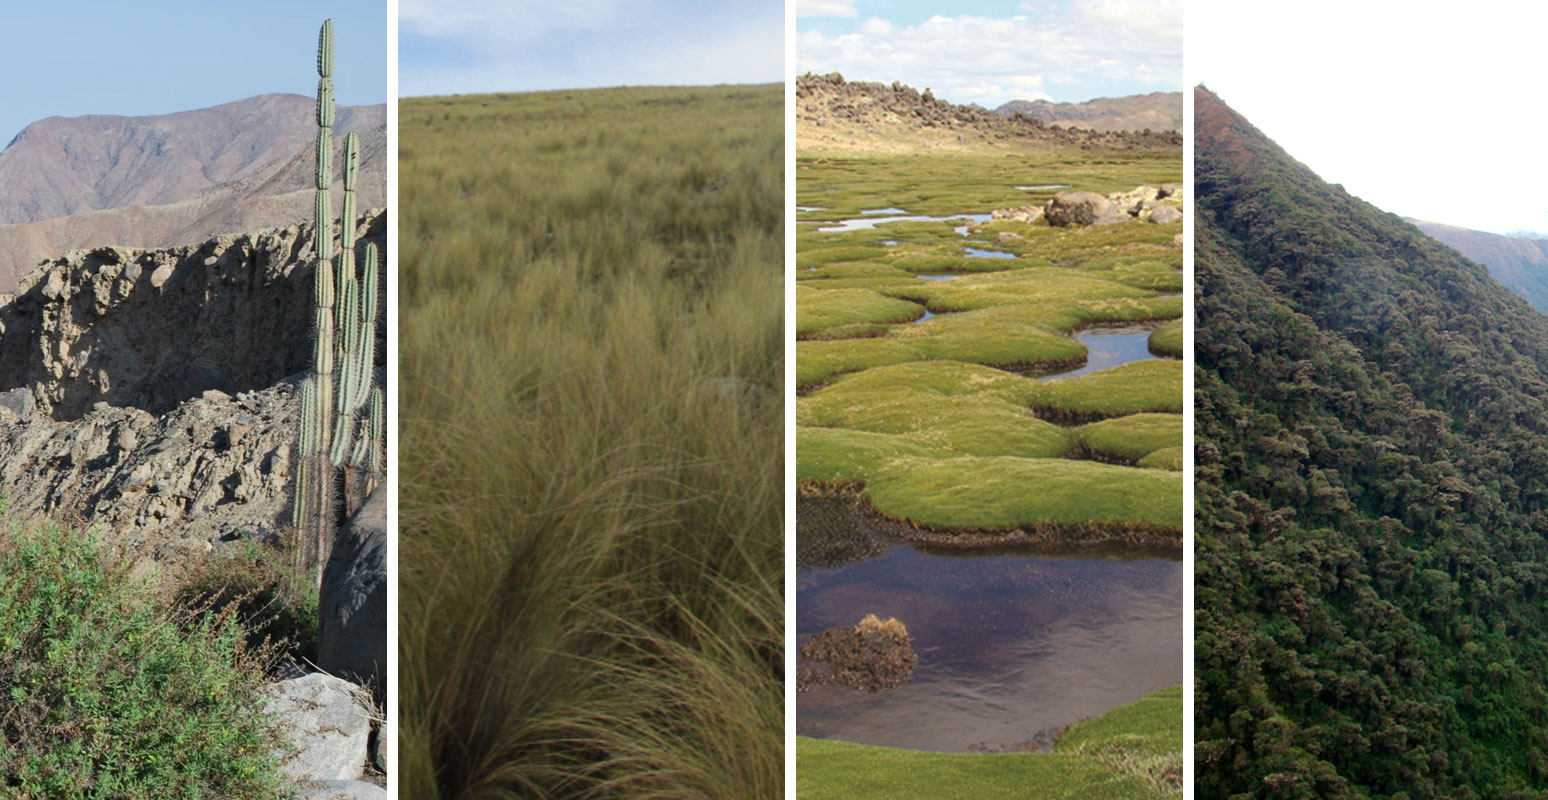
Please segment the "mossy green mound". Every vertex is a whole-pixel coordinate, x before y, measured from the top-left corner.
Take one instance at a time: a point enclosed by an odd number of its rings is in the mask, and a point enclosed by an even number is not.
[[[805,387],[844,373],[920,360],[951,360],[997,367],[1039,367],[1082,363],[1087,351],[1081,343],[1037,324],[1021,307],[1000,307],[956,314],[946,314],[915,324],[889,327],[883,338],[820,342],[803,342],[797,345],[797,384]],[[841,329],[829,329],[823,335],[830,336]]]
[[[1181,686],[1155,692],[1142,699],[1071,727],[1049,754],[944,754],[797,737],[797,796],[803,800],[890,800],[909,796],[937,800],[979,800],[983,798],[1044,798],[1051,800],[1143,800],[1180,797],[1183,718]]]
[[[832,327],[860,323],[904,322],[921,316],[925,312],[918,304],[887,297],[862,289],[808,290],[804,285],[797,288],[797,314],[796,331],[798,336],[812,335]]]
[[[805,268],[797,271],[798,280],[844,279],[855,278],[874,278],[915,279],[913,274],[889,265],[872,261],[836,261],[819,266]]]
[[[1067,423],[1084,422],[1145,412],[1182,413],[1183,365],[1181,361],[1153,359],[1133,362],[1082,376],[1037,382],[1026,396],[1027,402],[1044,418]]]
[[[932,443],[917,434],[892,434],[831,428],[797,427],[797,480],[824,483],[862,483],[882,465],[900,458],[948,458],[959,454],[947,447]]]
[[[1070,432],[1036,417],[1022,404],[1015,401],[1017,383],[1026,379],[986,368],[954,362],[913,362],[906,364],[869,370],[842,378],[797,402],[797,417],[799,425],[895,434],[917,434],[916,441],[971,456],[1013,455],[1028,458],[1054,458],[1067,452],[1073,443]],[[993,377],[977,385],[968,381],[986,373],[996,373],[1004,379]]]
[[[842,261],[859,261],[883,257],[887,255],[887,250],[879,246],[868,246],[850,245],[846,246],[811,248],[804,248],[797,254],[796,267],[802,269]]]
[[[1178,414],[1141,413],[1099,421],[1083,426],[1075,431],[1075,440],[1083,455],[1096,459],[1128,464],[1136,463],[1157,450],[1172,448],[1181,450],[1183,439],[1183,417]]]
[[[1173,358],[1184,358],[1183,341],[1183,322],[1180,318],[1162,325],[1153,332],[1149,338],[1148,347],[1151,353],[1161,356]]]
[[[945,459],[903,458],[886,462],[869,477],[863,494],[878,512],[936,530],[1050,530],[1074,534],[1181,533],[1182,515],[1182,474],[1075,460],[998,456]]]
[[[1164,448],[1153,452],[1138,461],[1137,465],[1144,468],[1161,469],[1179,471],[1183,469],[1184,447]]]

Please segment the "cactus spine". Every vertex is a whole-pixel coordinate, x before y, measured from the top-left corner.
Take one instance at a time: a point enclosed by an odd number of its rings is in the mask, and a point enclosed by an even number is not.
[[[315,218],[316,222],[314,286],[315,316],[314,371],[301,386],[301,414],[297,482],[292,521],[303,536],[302,544],[320,578],[337,521],[352,512],[384,470],[383,396],[376,380],[375,349],[380,289],[380,262],[375,244],[366,244],[361,273],[358,277],[355,253],[360,142],[353,131],[345,137],[343,197],[335,250],[335,223],[330,188],[334,176],[332,128],[336,117],[332,79],[334,60],[333,26],[331,20],[324,22],[318,38],[318,66]],[[343,487],[343,508],[334,508],[338,487]]]

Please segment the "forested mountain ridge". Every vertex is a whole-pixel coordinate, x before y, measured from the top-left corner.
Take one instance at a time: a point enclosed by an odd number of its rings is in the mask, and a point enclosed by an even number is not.
[[[1548,612],[1544,608],[1548,583],[1548,321],[1470,262],[1403,221],[1326,184],[1202,87],[1196,93],[1197,788],[1199,797],[1548,798]]]
[[[1410,222],[1428,235],[1455,249],[1468,258],[1486,266],[1494,277],[1541,312],[1548,313],[1548,239],[1526,236],[1496,234],[1439,223],[1411,219]]]

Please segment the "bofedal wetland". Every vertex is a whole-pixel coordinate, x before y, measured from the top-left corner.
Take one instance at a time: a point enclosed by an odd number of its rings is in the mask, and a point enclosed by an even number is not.
[[[800,794],[812,797],[968,796],[1006,786],[1039,787],[1049,797],[1177,797],[1181,781],[1183,412],[1182,318],[1181,155],[1177,146],[1089,147],[1035,143],[990,144],[917,150],[802,149],[797,153],[798,223],[796,266],[798,633],[803,652],[798,718]],[[852,664],[820,663],[806,646],[818,633],[846,629],[869,614],[905,631],[916,658],[903,682],[856,691]],[[1043,209],[1089,196],[1108,210],[1098,224],[1050,222]]]
[[[411,99],[402,101],[401,176],[402,485],[400,498],[402,792],[412,797],[778,797],[783,793],[782,380],[783,143],[779,86],[630,89]]]

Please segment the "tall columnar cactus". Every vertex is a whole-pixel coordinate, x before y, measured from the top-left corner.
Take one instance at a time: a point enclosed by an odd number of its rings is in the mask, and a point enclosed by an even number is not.
[[[384,468],[383,400],[375,369],[375,347],[380,290],[380,262],[375,243],[366,246],[360,275],[355,260],[357,206],[355,192],[358,181],[360,146],[358,134],[350,132],[345,139],[344,190],[336,251],[330,187],[333,179],[333,126],[336,113],[333,96],[334,37],[331,19],[323,24],[319,37],[318,60],[316,179],[315,345],[313,374],[303,383],[298,466],[293,520],[318,569],[326,559],[334,526],[360,502]],[[338,488],[342,488],[343,506],[334,508]]]

